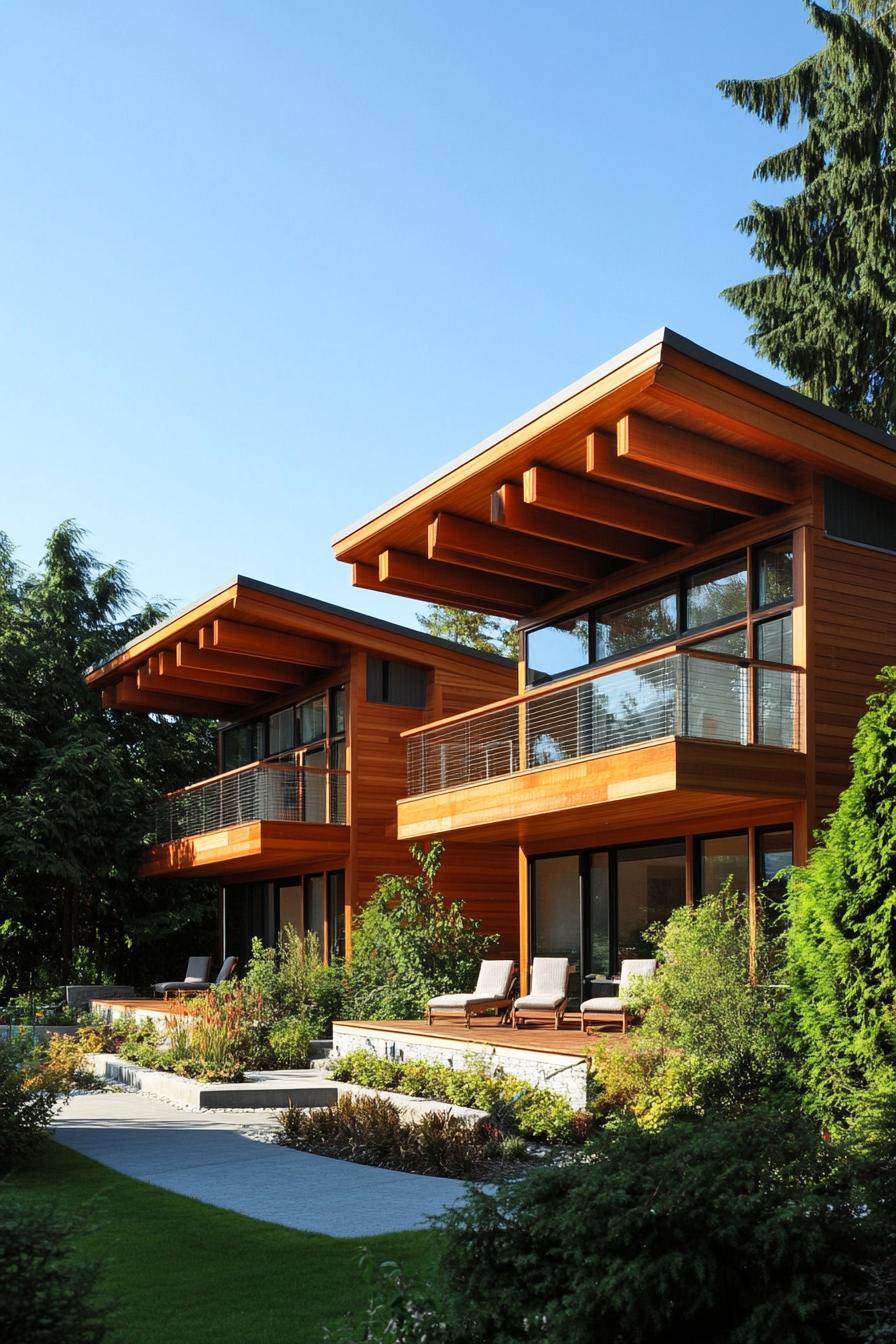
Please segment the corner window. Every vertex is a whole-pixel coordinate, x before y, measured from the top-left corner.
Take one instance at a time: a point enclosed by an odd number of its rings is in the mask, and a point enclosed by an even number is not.
[[[264,757],[264,724],[259,720],[224,730],[222,734],[222,770],[227,771],[250,764]]]
[[[526,638],[526,664],[528,685],[536,684],[584,668],[590,661],[590,622],[587,615],[579,615],[530,631]]]
[[[731,560],[688,576],[686,580],[685,613],[687,629],[697,628],[733,619],[746,614],[747,606],[747,578],[746,557],[742,555]]]
[[[793,545],[791,537],[757,549],[755,556],[755,578],[756,588],[755,601],[757,607],[764,607],[792,601],[794,588],[793,581]]]
[[[298,710],[298,742],[302,745],[316,741],[326,736],[327,726],[327,701],[325,696],[318,696],[299,705]]]
[[[761,661],[786,664],[793,664],[793,620],[791,611],[782,616],[759,623],[756,627],[756,656]]]
[[[635,649],[674,640],[678,630],[678,602],[676,589],[670,587],[642,597],[598,609],[595,628],[596,660],[600,661],[624,654]]]

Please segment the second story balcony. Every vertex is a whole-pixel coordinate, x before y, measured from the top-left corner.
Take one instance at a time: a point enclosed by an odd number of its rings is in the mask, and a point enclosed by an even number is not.
[[[157,804],[152,822],[151,848],[142,868],[143,876],[173,873],[223,877],[231,872],[311,862],[338,857],[348,849],[347,802],[347,771],[299,765],[291,753],[288,757],[256,762],[170,793]]]
[[[699,800],[705,810],[711,793],[728,802],[735,798],[800,797],[805,790],[805,761],[802,734],[803,672],[794,667],[691,650],[646,655],[624,666],[583,674],[555,686],[542,686],[494,706],[454,717],[407,733],[407,797],[399,802],[399,836],[404,838],[463,829],[469,837],[548,834],[559,813],[589,812],[595,821],[629,823],[650,816],[672,820]]]

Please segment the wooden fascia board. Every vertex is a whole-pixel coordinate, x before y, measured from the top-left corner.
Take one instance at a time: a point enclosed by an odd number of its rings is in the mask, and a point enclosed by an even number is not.
[[[429,526],[427,550],[429,558],[467,566],[481,572],[494,573],[531,582],[572,589],[584,583],[594,582],[608,572],[609,565],[594,554],[560,542],[550,541],[447,513],[439,513]]]
[[[617,454],[617,437],[593,430],[586,438],[586,473],[600,480],[625,488],[688,504],[714,508],[749,517],[760,517],[775,507],[772,502],[746,492],[733,490],[704,480],[680,475]]]
[[[524,501],[590,521],[625,528],[638,533],[678,544],[694,544],[702,538],[703,526],[700,516],[693,511],[588,479],[580,478],[544,465],[536,465],[526,470],[523,477]]]
[[[86,674],[85,681],[90,685],[114,680],[117,674],[146,660],[147,656],[166,646],[172,646],[179,638],[192,637],[201,625],[208,622],[215,614],[232,606],[237,590],[235,583],[227,589],[134,641],[127,649],[101,666]]]
[[[790,469],[778,462],[687,430],[672,426],[637,413],[630,413],[617,421],[617,454],[652,467],[670,471],[681,476],[709,482],[722,487],[731,487],[762,498],[784,503],[791,503],[797,494]]]
[[[419,519],[421,536],[433,512],[450,507],[450,492],[474,478],[482,479],[487,492],[497,487],[503,479],[520,471],[524,461],[514,462],[514,455],[533,453],[545,438],[560,432],[565,435],[568,426],[582,420],[581,432],[587,432],[588,422],[604,415],[615,420],[639,394],[652,385],[662,346],[656,344],[626,364],[515,431],[421,487],[412,495],[386,507],[380,515],[367,521],[333,543],[334,556],[342,561],[369,563],[377,550],[387,548],[389,530],[397,524],[415,517]]]

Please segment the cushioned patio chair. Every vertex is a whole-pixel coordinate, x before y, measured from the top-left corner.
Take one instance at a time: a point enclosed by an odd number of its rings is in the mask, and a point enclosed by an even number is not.
[[[619,995],[615,997],[594,997],[581,1003],[581,1027],[583,1034],[587,1029],[588,1024],[609,1021],[621,1021],[624,1035],[631,1021],[631,1014],[626,999],[626,992],[629,988],[632,979],[636,977],[651,978],[655,975],[657,964],[656,959],[631,959],[622,961],[619,985]]]
[[[480,967],[476,987],[471,993],[448,994],[435,997],[428,1002],[428,1024],[432,1024],[434,1017],[451,1018],[463,1018],[469,1030],[471,1018],[497,1011],[502,1022],[506,1023],[512,1001],[510,994],[515,968],[513,960],[482,960]]]
[[[567,1005],[569,979],[572,967],[566,958],[544,957],[535,957],[533,961],[530,988],[528,995],[517,998],[512,1008],[512,1025],[518,1029],[525,1020],[540,1021],[553,1021],[555,1029],[559,1030]]]
[[[239,960],[234,956],[228,956],[223,963],[213,983],[207,979],[211,963],[211,957],[191,957],[188,962],[187,972],[182,982],[161,982],[153,985],[154,991],[164,997],[195,994],[211,988],[212,983],[219,984],[232,978]]]

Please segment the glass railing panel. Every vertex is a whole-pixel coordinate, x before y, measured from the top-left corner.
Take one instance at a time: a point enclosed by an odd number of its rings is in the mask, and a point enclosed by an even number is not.
[[[156,809],[153,828],[156,844],[172,842],[192,836],[254,821],[322,822],[345,823],[347,786],[347,771],[303,768],[292,764],[270,763],[236,771],[174,794],[161,801]]]
[[[749,738],[749,703],[747,669],[738,663],[721,661],[697,656],[684,656],[682,661],[683,683],[683,710],[682,721],[677,731],[682,736],[747,744]]]
[[[793,749],[798,739],[798,682],[794,674],[784,669],[763,666],[755,668],[756,728],[757,742],[761,745]]]

